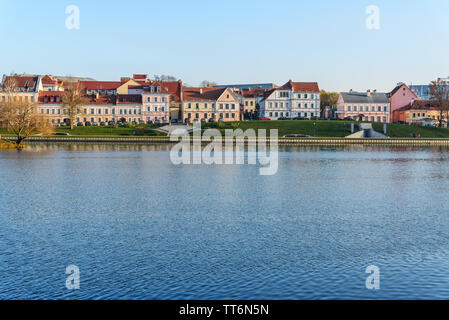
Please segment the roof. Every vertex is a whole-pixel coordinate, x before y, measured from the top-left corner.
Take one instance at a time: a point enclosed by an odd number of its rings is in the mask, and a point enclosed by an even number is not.
[[[320,92],[319,87],[317,82],[294,82],[290,79],[287,83],[280,87],[276,88],[278,90],[290,90],[294,92],[309,92],[318,93]]]
[[[275,87],[277,86],[273,83],[256,83],[254,84],[238,84],[220,85],[215,86],[218,87],[223,88],[225,87],[243,89],[253,89],[257,88],[266,89],[270,89]]]
[[[369,92],[369,96],[367,92],[358,92],[352,91],[354,92],[341,92],[340,94],[343,99],[344,103],[359,103],[363,104],[380,103],[388,103],[391,101],[390,100],[387,93],[373,92]]]
[[[395,111],[399,111],[418,110],[437,110],[439,109],[435,106],[434,106],[432,101],[428,100],[415,100],[417,101],[413,101],[409,104],[405,106],[395,110]]]
[[[61,98],[63,96],[64,92],[62,91],[40,91],[39,94],[38,99],[38,103],[41,104],[47,104],[52,102],[48,101],[45,101],[45,98],[52,97],[57,97]],[[61,103],[61,100],[57,101],[55,100],[53,103]]]
[[[119,104],[141,104],[142,102],[142,96],[139,94],[119,94],[121,95],[117,95],[116,103]]]
[[[89,90],[114,90],[121,86],[122,84],[121,82],[117,81],[80,81],[80,84],[84,89]]]
[[[91,105],[107,105],[116,104],[116,96],[114,95],[98,95],[98,97],[94,95],[92,96],[87,96],[86,99],[86,104]]]
[[[416,98],[417,98],[416,94],[404,83],[398,83],[396,87],[388,94],[389,96],[390,97],[394,95],[398,90],[404,86],[411,91]]]
[[[29,75],[25,76],[21,75],[15,75],[11,76],[5,76],[3,85],[4,84],[8,81],[13,80],[15,81],[17,87],[20,88],[24,89],[26,91],[36,91],[37,89],[38,80],[38,76]]]
[[[252,98],[260,96],[263,96],[267,90],[268,89],[258,88],[254,88],[252,89],[242,89],[240,92],[241,95],[246,98]]]
[[[184,88],[183,89],[183,96],[184,100],[189,101],[214,101],[218,99],[227,89],[228,88],[220,88],[216,87],[206,88],[190,87],[186,87]]]

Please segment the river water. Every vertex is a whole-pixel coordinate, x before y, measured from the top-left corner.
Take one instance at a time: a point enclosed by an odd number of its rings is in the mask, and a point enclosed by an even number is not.
[[[449,148],[348,146],[344,147],[280,147],[278,173],[272,176],[260,176],[258,165],[172,165],[169,156],[170,145],[93,145],[35,144],[22,151],[0,151],[0,299],[407,299],[418,298],[449,299]],[[80,290],[66,289],[66,268],[74,264],[80,269]],[[380,290],[366,289],[366,267],[376,265],[380,271]]]

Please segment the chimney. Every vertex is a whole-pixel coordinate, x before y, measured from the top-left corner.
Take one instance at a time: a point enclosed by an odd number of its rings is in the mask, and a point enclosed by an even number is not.
[[[180,97],[180,100],[182,103],[183,99],[183,87],[182,82],[180,79],[178,82],[179,93]]]
[[[204,93],[203,92],[203,88],[200,88],[200,94]]]

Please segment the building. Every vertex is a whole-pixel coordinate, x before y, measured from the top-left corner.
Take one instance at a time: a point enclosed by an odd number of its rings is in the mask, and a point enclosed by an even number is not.
[[[171,95],[167,87],[160,81],[152,81],[142,92],[142,105],[143,119],[147,122],[161,122],[165,123],[170,121],[170,97]]]
[[[118,121],[126,122],[133,123],[131,122],[138,123],[143,123],[144,121],[142,113],[142,95],[134,94],[136,95],[128,95],[130,94],[122,95],[121,94],[116,96],[116,114]]]
[[[431,100],[432,98],[430,91],[430,86],[429,84],[427,85],[410,85],[409,87],[417,96],[419,100]],[[445,81],[448,83],[446,87],[449,91],[449,77],[447,78],[439,78],[436,80],[441,81]]]
[[[377,92],[375,89],[372,93],[370,90],[363,92],[356,92],[351,90],[348,92],[341,92],[337,104],[337,114],[339,118],[349,118],[360,121],[377,122],[390,122],[390,103],[389,94]]]
[[[218,121],[236,121],[240,120],[240,96],[234,92],[232,88],[221,88],[215,87],[207,88],[185,87],[184,86],[182,94],[182,121],[185,123],[191,123],[195,121],[207,122]]]
[[[116,95],[101,95],[97,94],[92,96],[86,97],[87,100],[85,106],[84,104],[82,112],[77,116],[76,121],[77,123],[80,122],[84,123],[88,121],[92,123],[95,122],[99,123],[104,122],[106,123],[110,121],[118,121],[116,107]]]
[[[27,101],[31,103],[37,103],[39,96],[39,91],[43,90],[42,85],[41,76],[33,75],[9,75],[11,76],[4,75],[2,81],[2,86],[0,92],[0,101],[6,101],[6,94],[3,87],[9,83],[14,83],[17,89],[14,95],[19,99],[23,99],[23,101]]]
[[[69,120],[67,114],[63,108],[62,101],[62,97],[63,91],[59,91],[53,90],[55,91],[40,91],[39,94],[38,101],[37,112],[46,117],[47,121],[53,124],[60,124],[67,120]]]
[[[79,81],[79,84],[82,89],[85,90],[85,94],[88,96],[105,95],[117,95],[117,90],[121,85],[122,87],[122,83],[118,81]]]
[[[302,117],[306,118],[319,117],[320,113],[320,92],[318,83],[314,82],[294,82],[290,80],[287,83],[280,87],[266,91],[264,96],[260,102],[260,117],[268,118],[275,120],[279,118],[287,118]]]
[[[392,119],[392,113],[396,110],[400,108],[408,105],[413,101],[418,99],[417,95],[404,83],[398,83],[396,87],[388,94],[388,96],[390,100],[390,119]]]
[[[266,91],[265,89],[258,88],[256,89],[240,89],[239,94],[241,97],[241,102],[243,109],[244,119],[257,119],[260,106],[260,102],[264,96]]]
[[[407,124],[416,124],[421,125],[425,123],[431,122],[435,126],[439,125],[439,121],[441,117],[440,112],[433,104],[432,101],[426,100],[416,100],[418,101],[413,101],[407,105],[393,111],[392,121]],[[443,126],[447,128],[447,115],[443,113]]]

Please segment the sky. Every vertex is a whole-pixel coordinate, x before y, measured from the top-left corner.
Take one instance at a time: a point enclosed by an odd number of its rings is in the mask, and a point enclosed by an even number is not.
[[[141,0],[114,1],[98,0],[41,0],[0,0],[0,37],[2,45],[0,52],[0,74],[24,73],[80,76],[112,81],[136,73],[172,75],[191,85],[197,85],[205,79],[221,84],[252,83],[273,83],[281,85],[288,81],[317,81],[321,89],[337,91],[376,89],[380,91],[390,91],[399,82],[410,84],[426,84],[438,77],[449,77],[449,1],[445,0],[356,0],[278,0],[274,1],[258,0],[197,0],[173,0],[167,1]],[[66,9],[70,4],[79,7],[79,29],[68,29]],[[379,29],[368,29],[366,23],[371,14],[366,11],[371,4],[379,8]]]

